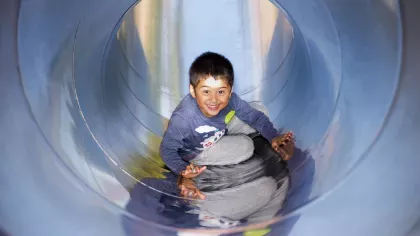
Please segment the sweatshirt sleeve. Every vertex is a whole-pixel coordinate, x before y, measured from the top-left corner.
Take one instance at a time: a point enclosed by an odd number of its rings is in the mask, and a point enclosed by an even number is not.
[[[265,138],[270,142],[271,142],[273,138],[279,136],[280,134],[274,127],[272,123],[266,115],[262,112],[252,107],[245,101],[240,98],[236,93],[232,93],[232,96],[230,100],[230,104],[235,111],[235,115],[240,119],[255,129]]]
[[[170,120],[168,127],[163,137],[160,147],[160,155],[167,166],[170,170],[178,174],[186,168],[189,163],[183,160],[177,151],[183,147],[183,139],[189,135],[190,131],[188,127],[187,122],[184,118],[178,115],[173,115]]]

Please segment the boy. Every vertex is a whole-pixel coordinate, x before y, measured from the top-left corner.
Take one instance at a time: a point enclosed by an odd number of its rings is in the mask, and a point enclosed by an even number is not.
[[[164,135],[160,148],[160,154],[169,169],[185,178],[194,178],[206,169],[206,166],[199,167],[193,164],[195,158],[205,152],[206,152],[228,132],[232,134],[227,128],[231,120],[237,117],[240,121],[244,122],[261,134],[266,139],[271,142],[272,148],[283,155],[283,159],[289,158],[281,147],[293,140],[293,135],[289,133],[282,135],[275,129],[267,116],[262,112],[254,108],[231,91],[234,83],[234,74],[233,67],[229,60],[221,55],[211,52],[206,52],[195,59],[191,66],[189,71],[190,83],[190,94],[184,97],[171,116],[168,127]],[[253,145],[251,140],[249,145]]]

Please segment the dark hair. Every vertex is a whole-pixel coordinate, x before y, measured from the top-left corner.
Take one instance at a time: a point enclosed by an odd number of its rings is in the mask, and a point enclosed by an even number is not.
[[[194,87],[196,87],[201,79],[210,76],[214,77],[216,79],[221,79],[226,80],[232,88],[234,81],[234,74],[233,67],[230,61],[225,57],[219,54],[212,52],[205,52],[196,58],[190,67],[189,72],[190,84]]]

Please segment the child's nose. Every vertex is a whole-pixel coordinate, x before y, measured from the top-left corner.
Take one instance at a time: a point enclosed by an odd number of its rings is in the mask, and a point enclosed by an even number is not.
[[[214,94],[212,94],[211,98],[211,102],[214,103],[218,102],[217,101],[217,96]]]

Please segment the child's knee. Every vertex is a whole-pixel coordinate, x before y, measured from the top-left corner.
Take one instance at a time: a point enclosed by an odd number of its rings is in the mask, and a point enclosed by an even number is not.
[[[237,164],[248,159],[250,157],[251,157],[254,151],[254,142],[248,137],[244,135],[231,136],[227,135],[220,139],[214,146],[209,149],[204,151],[192,161],[198,165],[224,165]]]
[[[254,129],[243,121],[238,118],[239,117],[234,116],[230,122],[227,127],[229,135],[230,134],[238,134],[247,135],[256,132],[255,129]]]

